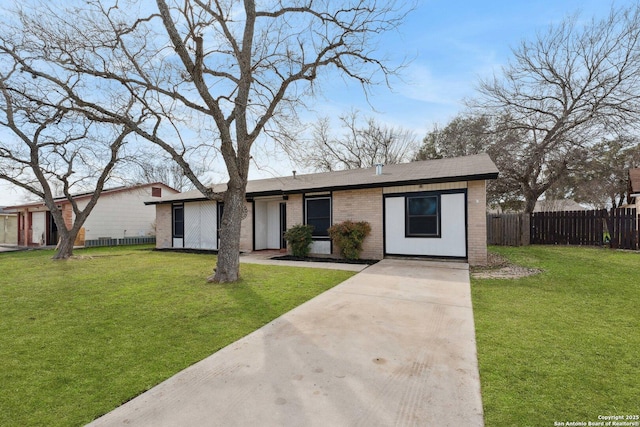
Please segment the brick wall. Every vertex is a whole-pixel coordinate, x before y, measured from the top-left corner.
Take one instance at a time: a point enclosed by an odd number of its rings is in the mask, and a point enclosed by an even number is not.
[[[62,205],[62,216],[66,226],[68,230],[72,228],[73,226],[73,209],[70,203],[69,203]]]
[[[383,259],[383,197],[381,188],[376,189],[365,189],[357,190],[337,191],[333,193],[333,224],[339,223],[346,220],[359,221],[367,221],[371,226],[371,232],[364,242],[361,258],[366,259]],[[334,255],[339,256],[339,249],[335,244],[333,248]]]
[[[487,251],[486,212],[486,181],[468,181],[467,207],[468,211],[468,261],[470,265],[486,265],[487,261]]]
[[[156,242],[156,248],[172,248],[172,204],[159,204],[154,207],[156,207],[156,220],[155,224]]]
[[[303,212],[303,197],[300,193],[295,195],[290,195],[287,201],[286,211],[287,229],[291,228],[295,225],[302,224],[304,223]]]

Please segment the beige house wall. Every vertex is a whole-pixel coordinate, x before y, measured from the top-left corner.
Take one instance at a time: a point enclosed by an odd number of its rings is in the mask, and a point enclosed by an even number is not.
[[[468,181],[468,188],[467,198],[468,232],[468,263],[471,265],[487,265],[487,249],[486,210],[486,181]]]
[[[375,188],[354,190],[336,191],[332,193],[333,224],[348,220],[369,222],[372,228],[371,233],[365,240],[361,257],[368,259],[380,259],[384,257],[384,226],[383,222],[384,200],[383,195],[393,192],[388,189]],[[467,214],[468,224],[467,237],[468,261],[470,265],[485,265],[487,261],[486,230],[486,181],[470,181],[468,182],[448,183],[445,188],[440,188],[440,184],[432,186],[395,187],[402,192],[441,190],[467,188]],[[156,206],[156,247],[161,248],[171,247],[171,204],[161,204]],[[288,195],[287,204],[287,228],[304,223],[303,210],[303,194]],[[251,251],[253,247],[253,204],[247,201],[247,217],[242,221],[240,247],[242,251]],[[339,248],[334,245],[333,255],[339,255]]]
[[[383,194],[456,189],[467,188],[467,204],[468,226],[467,237],[468,261],[470,265],[486,265],[487,261],[486,228],[486,181],[469,181],[464,182],[394,187],[337,191],[332,193],[333,224],[348,220],[369,222],[372,229],[371,233],[365,240],[361,257],[368,259],[382,259],[384,255]],[[289,195],[287,203],[287,228],[304,223],[303,210],[303,195]],[[333,256],[339,256],[339,248],[334,245],[333,250]]]
[[[0,214],[0,244],[9,244],[14,245],[18,243],[18,219],[17,215],[13,214]]]
[[[384,246],[383,237],[383,195],[381,187],[376,189],[370,189],[339,191],[333,192],[333,225],[347,220],[356,221],[365,221],[369,223],[371,227],[371,233],[366,238],[363,244],[363,250],[361,254],[361,258],[366,259],[382,259],[384,255],[383,250]],[[340,252],[338,246],[334,244],[333,249],[333,255],[338,256]]]
[[[172,246],[172,204],[156,204],[156,220],[155,224],[156,244],[156,248],[162,249],[171,248]]]
[[[287,223],[286,225],[287,229],[291,228],[296,225],[304,223],[303,212],[303,196],[300,194],[293,195],[289,195],[288,198],[286,208],[286,219]]]

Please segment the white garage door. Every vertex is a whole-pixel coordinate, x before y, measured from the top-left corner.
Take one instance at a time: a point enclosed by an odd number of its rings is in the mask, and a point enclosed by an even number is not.
[[[385,253],[389,255],[400,255],[467,258],[466,209],[466,195],[463,191],[452,193],[422,193],[394,195],[385,197]]]

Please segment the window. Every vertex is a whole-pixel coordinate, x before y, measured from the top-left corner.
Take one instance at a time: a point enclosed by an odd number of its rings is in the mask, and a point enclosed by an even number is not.
[[[315,237],[328,237],[328,229],[331,225],[331,197],[315,197],[306,199],[305,211],[306,213],[305,223],[314,226],[314,229],[312,235]]]
[[[184,205],[173,205],[173,238],[180,238],[184,237]]]
[[[151,196],[154,197],[161,197],[162,195],[162,189],[159,187],[152,187],[151,190]]]
[[[439,237],[440,233],[439,208],[439,195],[431,195],[429,196],[410,196],[406,197],[406,207],[405,212],[406,216],[405,227],[405,231],[406,237]]]

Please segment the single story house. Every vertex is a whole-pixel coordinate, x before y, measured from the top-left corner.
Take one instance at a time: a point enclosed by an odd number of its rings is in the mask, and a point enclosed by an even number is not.
[[[0,207],[0,244],[6,244],[13,245],[17,244],[17,216],[15,213],[7,212],[4,207]]]
[[[387,256],[408,256],[463,259],[474,265],[484,265],[487,260],[486,237],[486,180],[498,178],[498,169],[487,154],[423,161],[361,169],[299,175],[248,181],[246,196],[246,215],[241,224],[241,250],[246,251],[286,249],[283,232],[296,224],[314,224],[311,253],[338,257],[339,250],[333,246],[326,230],[332,225],[346,220],[367,221],[371,226],[371,234],[364,240],[362,258],[381,259]],[[156,206],[156,247],[163,248],[218,249],[220,221],[224,208],[223,203],[206,199],[198,190],[170,195],[145,203]],[[212,188],[217,192],[225,192],[226,183]]]
[[[149,236],[155,235],[155,209],[143,203],[148,200],[178,193],[178,191],[162,183],[153,183],[131,186],[125,186],[103,190],[96,204],[83,225],[83,229],[76,240],[76,245],[85,246],[85,241],[111,238],[119,238]],[[41,246],[56,245],[58,241],[58,230],[53,217],[43,201],[39,201],[9,207],[4,209],[18,214],[17,238],[19,246]],[[65,198],[58,198],[55,203],[61,208],[67,227],[71,227],[75,216],[70,202]],[[72,196],[81,210],[85,208],[93,193],[83,193]]]

